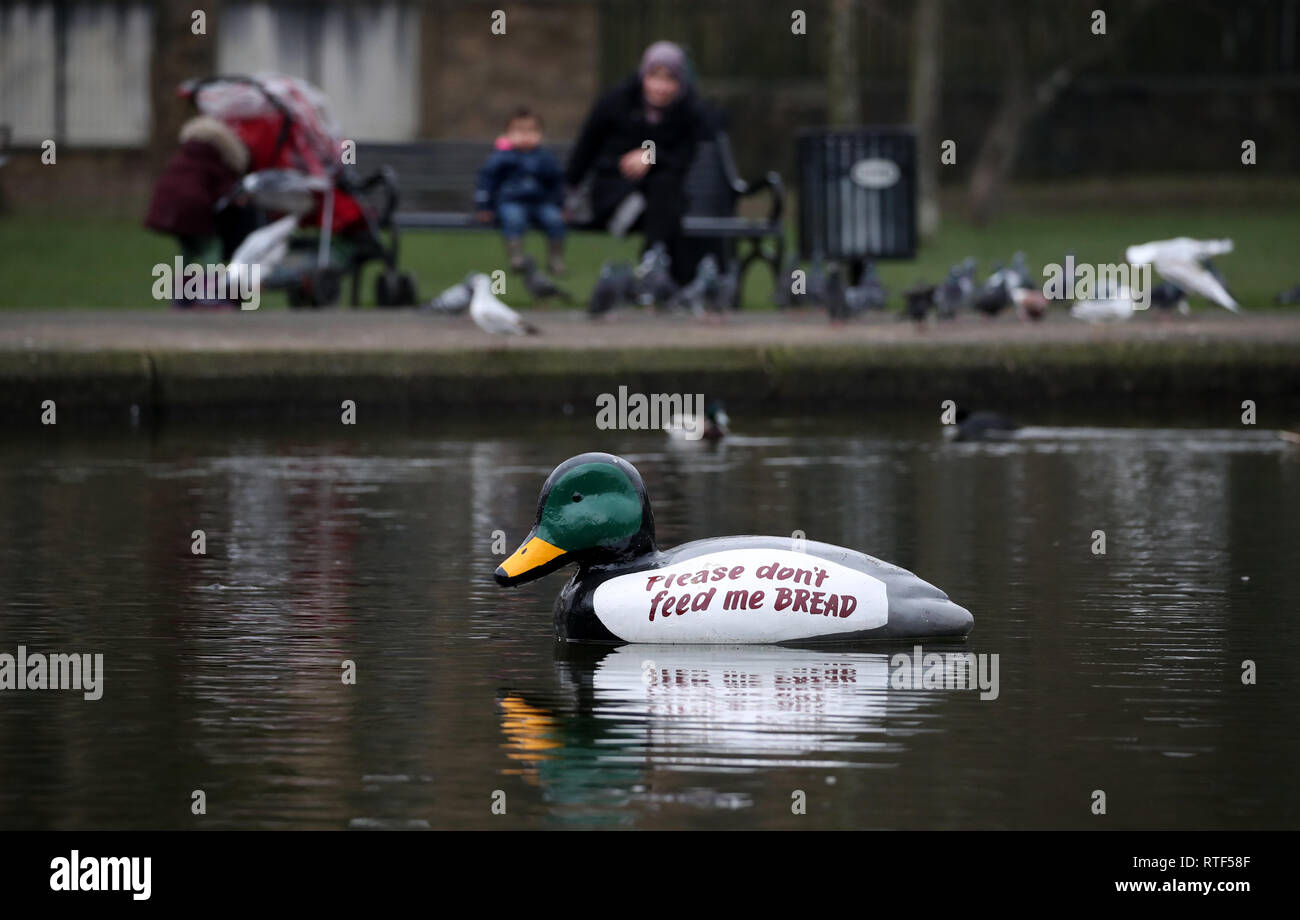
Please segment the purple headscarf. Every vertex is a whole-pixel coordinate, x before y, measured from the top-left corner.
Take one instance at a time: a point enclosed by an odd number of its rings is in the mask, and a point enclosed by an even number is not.
[[[661,40],[653,43],[644,52],[638,70],[639,75],[643,80],[652,70],[663,68],[683,87],[687,81],[688,75],[686,54],[680,46],[670,41]],[[663,111],[646,103],[645,118],[652,123],[658,122],[662,116]],[[682,94],[679,88],[677,99]]]
[[[644,53],[639,68],[639,75],[643,78],[653,69],[664,68],[678,81],[684,83],[687,77],[686,54],[680,46],[670,41],[657,41],[649,46]]]

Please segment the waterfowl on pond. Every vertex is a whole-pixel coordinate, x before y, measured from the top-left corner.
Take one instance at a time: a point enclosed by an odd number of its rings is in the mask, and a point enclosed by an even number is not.
[[[729,417],[721,401],[714,400],[707,404],[703,418],[690,413],[674,416],[666,430],[667,435],[671,440],[682,441],[719,441],[729,433]]]
[[[949,427],[946,432],[952,440],[963,441],[994,440],[1004,440],[1014,437],[1021,426],[1009,418],[996,412],[984,411],[971,412],[960,406],[955,413],[955,425]]]
[[[732,536],[699,540],[664,551],[656,546],[652,511],[643,479],[625,459],[604,453],[587,453],[565,460],[550,475],[542,488],[535,524],[517,551],[495,570],[497,583],[509,587],[532,581],[572,563],[578,569],[559,594],[553,611],[557,638],[570,641],[621,642],[799,644],[811,642],[966,636],[974,623],[970,612],[949,600],[945,593],[908,571],[859,552],[829,544],[772,536]]]

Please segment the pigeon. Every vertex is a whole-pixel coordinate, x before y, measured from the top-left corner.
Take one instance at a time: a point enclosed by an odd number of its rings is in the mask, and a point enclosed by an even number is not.
[[[948,276],[936,291],[934,299],[938,317],[947,320],[954,319],[959,310],[970,305],[975,293],[974,275],[977,265],[976,259],[968,258],[961,263],[950,268]]]
[[[637,301],[644,306],[665,307],[671,303],[677,292],[677,286],[670,273],[671,259],[663,242],[657,242],[645,252],[640,263],[634,272],[638,289]]]
[[[1233,252],[1233,241],[1229,239],[1203,241],[1185,237],[1173,239],[1153,242],[1128,247],[1125,254],[1126,261],[1133,265],[1150,264],[1161,277],[1173,283],[1185,292],[1199,295],[1234,312],[1240,312],[1239,306],[1213,268],[1205,265],[1211,257]]]
[[[1022,321],[1038,321],[1044,318],[1047,312],[1049,304],[1048,300],[1040,290],[1032,287],[1016,287],[1011,290],[1011,298],[1016,310],[1018,318]]]
[[[773,299],[774,305],[780,308],[814,306],[826,306],[826,278],[820,257],[812,259],[809,270],[803,274],[802,292],[793,291],[796,282],[795,273],[799,268],[799,263],[792,256],[784,262],[781,280],[775,287]]]
[[[716,297],[719,309],[726,311],[735,309],[739,306],[740,286],[740,264],[738,259],[732,259],[730,265],[724,273],[719,276]]]
[[[486,332],[496,335],[515,335],[538,334],[539,330],[525,321],[512,309],[497,298],[491,291],[491,281],[486,274],[474,274],[471,280],[473,295],[469,309],[470,316],[476,325]]]
[[[1030,274],[1024,252],[1016,252],[1007,271],[1007,287],[1010,298],[1015,307],[1017,316],[1022,321],[1039,321],[1045,316],[1048,308],[1048,301],[1041,288],[1041,279],[1036,279]]]
[[[880,280],[874,263],[868,263],[857,284],[847,287],[843,292],[849,315],[857,315],[867,310],[881,310],[886,306],[888,291]]]
[[[1023,251],[1014,254],[1010,267],[1003,267],[1001,263],[995,263],[994,271],[976,293],[972,303],[973,308],[992,318],[1008,306],[1014,304],[1019,318],[1023,320],[1040,319],[1046,314],[1047,303],[1029,272]]]
[[[1016,252],[1013,256],[1012,263],[1007,270],[1008,285],[1011,290],[1032,288],[1036,286],[1031,277],[1028,269],[1024,252]]]
[[[781,273],[775,281],[773,293],[773,305],[780,309],[788,308],[795,305],[795,296],[792,291],[794,281],[793,274],[796,268],[796,263],[791,257],[783,260]]]
[[[934,305],[937,286],[932,284],[918,281],[902,292],[906,302],[904,317],[911,319],[919,325],[927,320],[930,310]]]
[[[705,254],[698,263],[695,278],[688,284],[677,291],[674,297],[674,303],[688,309],[697,316],[703,316],[706,309],[716,310],[717,304],[720,274],[716,258],[711,254]]]
[[[980,287],[975,293],[972,303],[972,308],[991,318],[999,314],[1011,301],[1010,291],[1008,287],[1008,275],[1001,263],[997,263],[992,274]]]
[[[593,318],[601,316],[609,312],[617,306],[634,303],[636,299],[635,281],[631,266],[622,262],[606,262],[602,266],[588,303],[588,313]]]
[[[1186,297],[1186,293],[1174,283],[1167,281],[1163,281],[1153,287],[1150,294],[1150,304],[1164,314],[1174,310],[1183,315],[1190,314],[1190,309]]]
[[[420,309],[424,312],[431,312],[453,314],[459,314],[469,308],[473,295],[473,291],[469,275],[465,280],[446,289]]]
[[[822,291],[821,297],[832,323],[843,322],[848,316],[849,312],[845,286],[842,279],[840,265],[832,264],[827,269],[821,285]]]
[[[679,290],[674,298],[674,304],[690,309],[696,316],[706,316],[706,311],[721,314],[735,307],[739,281],[739,265],[734,259],[726,274],[720,271],[717,260],[712,254],[706,254],[698,263],[696,276],[689,284]]]
[[[814,259],[805,278],[805,292],[800,300],[801,304],[816,306],[828,306],[828,298],[827,279],[821,259]]]
[[[557,285],[540,270],[534,258],[530,255],[524,255],[522,262],[522,270],[525,285],[535,302],[548,300],[554,297],[558,297],[567,304],[573,304],[573,298],[570,293]]]

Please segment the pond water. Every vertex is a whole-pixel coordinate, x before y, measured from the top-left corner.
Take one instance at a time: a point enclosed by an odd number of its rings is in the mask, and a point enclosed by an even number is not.
[[[735,437],[719,446],[670,446],[660,433],[594,431],[589,418],[450,420],[418,426],[221,425],[11,436],[0,447],[0,652],[103,654],[102,698],[71,691],[0,690],[0,828],[678,828],[1244,828],[1296,826],[1298,591],[1300,450],[1252,429],[1205,430],[1202,420],[1089,419],[1090,428],[1042,428],[1013,443],[950,444],[932,422],[904,417],[777,418],[732,412]],[[914,570],[974,613],[975,629],[964,644],[923,643],[925,652],[969,652],[997,665],[996,693],[899,684],[915,644],[810,650],[754,647],[564,647],[554,641],[550,607],[566,575],[503,591],[492,571],[531,525],[542,480],[561,459],[592,448],[621,453],[640,468],[651,494],[660,545],[731,533],[792,534],[853,547]],[[205,532],[206,555],[192,553],[193,531]]]

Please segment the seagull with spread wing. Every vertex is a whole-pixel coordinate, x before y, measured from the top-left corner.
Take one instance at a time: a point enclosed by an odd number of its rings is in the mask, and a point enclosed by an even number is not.
[[[1126,260],[1133,265],[1151,264],[1158,274],[1185,292],[1197,294],[1234,312],[1239,312],[1239,305],[1227,290],[1222,281],[1206,263],[1212,257],[1233,252],[1232,239],[1210,240],[1198,240],[1186,237],[1153,242],[1127,247]]]

